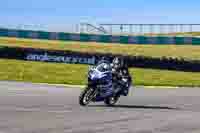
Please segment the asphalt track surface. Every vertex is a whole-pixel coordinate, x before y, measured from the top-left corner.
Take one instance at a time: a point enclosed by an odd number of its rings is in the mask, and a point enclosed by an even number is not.
[[[167,89],[145,89],[141,87],[133,88],[129,96],[130,97],[122,97],[115,107],[107,107],[102,103],[93,103],[86,107],[80,107],[78,103],[78,97],[80,93],[80,88],[69,88],[60,86],[40,85],[27,83],[5,82],[0,82],[0,133],[79,133],[200,133],[200,88],[189,88]]]

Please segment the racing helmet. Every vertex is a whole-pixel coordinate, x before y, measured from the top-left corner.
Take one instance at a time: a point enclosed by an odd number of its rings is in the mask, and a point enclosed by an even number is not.
[[[112,63],[114,68],[116,69],[120,69],[118,68],[122,67],[122,59],[118,57],[116,57],[114,58]]]

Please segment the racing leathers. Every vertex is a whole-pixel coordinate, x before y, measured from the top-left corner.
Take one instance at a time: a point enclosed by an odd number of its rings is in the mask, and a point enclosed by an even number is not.
[[[113,82],[115,85],[114,84],[115,88],[114,86],[116,93],[117,91],[122,89],[123,94],[126,96],[128,95],[130,84],[131,86],[131,78],[129,74],[128,67],[124,65],[119,67],[114,67],[114,64],[110,65],[112,66],[113,80]]]

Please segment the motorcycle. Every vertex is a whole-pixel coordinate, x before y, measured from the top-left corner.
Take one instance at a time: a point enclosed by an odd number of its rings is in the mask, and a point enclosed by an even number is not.
[[[82,106],[86,106],[91,102],[104,102],[106,105],[111,106],[115,105],[121,96],[127,96],[127,91],[125,94],[123,88],[126,87],[129,89],[131,85],[131,82],[132,80],[130,76],[128,79],[123,79],[122,78],[123,82],[128,82],[124,85],[120,84],[121,83],[116,83],[113,79],[112,69],[109,63],[102,63],[95,66],[89,67],[88,76],[88,83],[84,90],[81,93],[79,97],[79,104]],[[111,90],[107,89],[109,88],[113,88]],[[107,68],[104,67],[107,66]]]

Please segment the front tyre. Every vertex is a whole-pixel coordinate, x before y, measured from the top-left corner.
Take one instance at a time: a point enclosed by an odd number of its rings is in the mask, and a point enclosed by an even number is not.
[[[119,96],[113,96],[106,98],[104,101],[104,103],[108,106],[113,106],[118,102],[119,98]]]
[[[95,90],[92,88],[87,88],[80,94],[79,99],[79,104],[82,106],[87,106],[93,98],[95,94]]]

